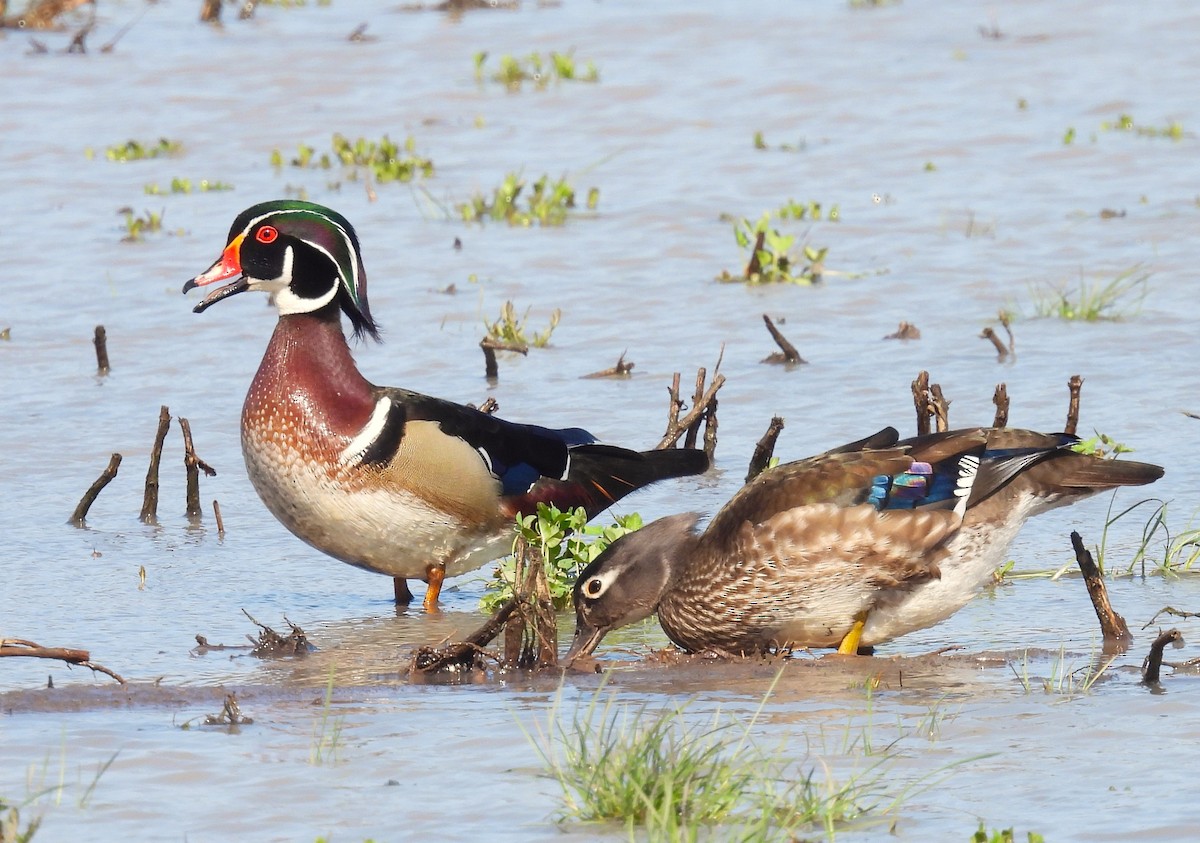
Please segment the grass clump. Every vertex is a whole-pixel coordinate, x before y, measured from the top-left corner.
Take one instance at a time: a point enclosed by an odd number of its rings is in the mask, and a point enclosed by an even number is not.
[[[486,79],[502,84],[510,91],[520,91],[526,82],[532,83],[537,90],[544,90],[552,83],[567,81],[594,83],[599,81],[599,70],[591,60],[582,65],[576,61],[572,51],[561,53],[552,51],[544,58],[540,53],[534,52],[523,58],[507,54],[500,56],[496,70],[490,72],[486,67],[489,55],[485,50],[474,55],[474,71],[476,81],[481,83]]]
[[[190,194],[196,192],[212,192],[229,191],[235,189],[232,184],[216,180],[202,179],[195,182],[189,179],[173,178],[166,189],[156,183],[149,183],[144,186],[144,193],[148,195],[183,194]]]
[[[821,282],[827,249],[804,245],[799,260],[790,252],[797,241],[795,235],[785,235],[772,225],[770,212],[765,212],[756,223],[743,218],[734,227],[734,235],[739,248],[750,251],[750,257],[743,272],[736,275],[724,270],[718,277],[718,281],[730,283],[764,284],[787,283],[802,285],[812,285]]]
[[[19,811],[16,806],[8,804],[4,798],[0,797],[0,843],[29,843],[34,837],[41,823],[41,818],[36,818],[30,821],[26,827],[22,830]]]
[[[544,226],[562,226],[576,207],[576,191],[564,176],[553,182],[547,174],[533,182],[525,196],[525,206],[521,207],[519,200],[527,184],[518,172],[509,172],[490,197],[478,192],[468,201],[455,206],[464,222],[481,222],[485,220],[504,221],[513,226],[531,227],[534,223]],[[599,189],[592,187],[587,194],[586,207],[593,211],[598,204]]]
[[[338,132],[332,135],[330,152],[318,152],[314,147],[302,144],[298,148],[297,155],[289,160],[291,166],[306,169],[331,169],[338,164],[350,170],[350,178],[357,178],[359,167],[370,171],[377,183],[408,182],[421,177],[431,177],[434,173],[434,164],[431,159],[417,154],[414,136],[409,135],[401,146],[384,134],[378,142],[361,137],[352,141]],[[277,148],[271,154],[271,165],[278,168],[284,165],[284,155]]]
[[[601,690],[569,720],[560,716],[557,705],[550,715],[548,726],[534,740],[536,749],[563,790],[563,817],[585,822],[606,821],[623,823],[631,837],[654,840],[691,840],[704,839],[791,841],[806,828],[821,827],[832,840],[837,826],[866,817],[875,807],[882,775],[856,776],[843,783],[818,780],[815,769],[802,773],[778,751],[765,751],[750,735],[766,699],[747,723],[717,711],[712,717],[698,721],[688,715],[685,704],[653,711],[648,705],[617,707],[612,697],[600,705]]]
[[[1119,321],[1137,314],[1148,291],[1150,273],[1142,270],[1140,266],[1135,266],[1119,274],[1111,280],[1093,283],[1081,278],[1076,288],[1044,286],[1033,290],[1035,315],[1071,321]]]
[[[538,549],[545,566],[551,597],[556,610],[567,609],[571,604],[573,584],[581,571],[618,537],[642,527],[642,517],[636,513],[617,517],[614,523],[604,526],[587,524],[588,517],[584,507],[560,511],[556,506],[539,503],[535,514],[516,518],[514,543],[523,540],[529,547]],[[514,595],[516,572],[516,557],[509,557],[499,563],[480,600],[480,610],[492,613]]]
[[[541,348],[548,344],[552,334],[561,319],[561,309],[556,309],[551,313],[548,327],[543,332],[533,332],[531,339],[525,327],[528,320],[529,308],[519,319],[516,315],[515,307],[511,300],[505,302],[498,319],[490,323],[484,320],[488,338],[499,343],[529,346]]]
[[[154,158],[178,154],[182,149],[182,143],[165,138],[161,138],[155,143],[144,143],[131,139],[124,144],[111,146],[106,149],[106,158],[111,161],[124,162]]]

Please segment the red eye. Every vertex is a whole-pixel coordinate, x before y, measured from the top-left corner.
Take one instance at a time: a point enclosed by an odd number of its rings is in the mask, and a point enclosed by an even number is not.
[[[277,238],[279,233],[275,227],[267,225],[262,227],[256,232],[255,237],[260,243],[267,244],[274,242]]]

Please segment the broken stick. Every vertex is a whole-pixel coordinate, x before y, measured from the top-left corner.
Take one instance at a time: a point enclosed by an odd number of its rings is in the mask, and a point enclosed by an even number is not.
[[[1007,427],[1009,410],[1009,400],[1005,383],[1001,383],[996,386],[993,398],[993,402],[996,407],[996,411],[992,427],[999,428]]]
[[[1169,644],[1177,648],[1184,646],[1183,636],[1178,629],[1173,628],[1159,635],[1153,643],[1149,652],[1143,662],[1142,669],[1144,683],[1150,684],[1159,682],[1164,649]]]
[[[763,363],[778,364],[803,364],[807,362],[800,355],[797,350],[778,329],[767,314],[763,314],[763,319],[768,330],[774,340],[781,350],[780,352],[774,352],[759,362]]]
[[[1082,573],[1099,622],[1106,647],[1122,650],[1127,649],[1133,639],[1124,618],[1114,610],[1109,599],[1103,577],[1078,532],[1072,531],[1070,537],[1078,565]]]
[[[145,484],[144,499],[140,517],[143,522],[149,524],[157,524],[157,509],[159,498],[159,470],[163,445],[168,432],[171,418],[168,407],[163,404],[160,408],[159,420],[154,445],[152,449]]]
[[[186,515],[191,519],[199,519],[201,515],[201,507],[199,495],[199,471],[203,470],[206,475],[211,477],[216,475],[216,471],[196,455],[189,423],[187,419],[180,417],[179,422],[183,434],[185,454],[184,458],[186,477]]]
[[[94,341],[97,363],[98,373],[102,375],[109,373],[110,366],[106,342],[106,328],[102,325],[96,325],[94,332]]]
[[[750,461],[745,481],[747,484],[760,474],[770,463],[778,436],[784,427],[784,421],[782,417],[774,416],[771,420],[768,428],[756,445]]]
[[[1077,374],[1072,376],[1068,382],[1069,396],[1069,405],[1067,418],[1064,432],[1070,435],[1076,435],[1080,406],[1080,395],[1083,379]]]
[[[85,493],[79,502],[68,522],[78,527],[84,527],[86,516],[91,506],[102,489],[116,477],[122,457],[119,453],[113,453],[107,467]]]
[[[86,650],[72,648],[50,647],[43,647],[33,642],[21,639],[0,639],[0,657],[26,657],[52,659],[63,661],[69,664],[82,666],[109,676],[123,685],[127,682],[119,675],[103,666],[90,661],[90,653]]]

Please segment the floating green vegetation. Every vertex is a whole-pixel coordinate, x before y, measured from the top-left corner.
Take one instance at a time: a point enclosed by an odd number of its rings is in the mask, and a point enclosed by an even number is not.
[[[339,164],[352,170],[351,178],[357,177],[357,168],[369,168],[377,184],[394,181],[407,182],[419,177],[431,177],[434,173],[434,165],[431,159],[418,155],[415,150],[415,139],[410,134],[401,147],[385,134],[379,141],[372,141],[361,137],[353,141],[336,132],[332,137],[330,152],[318,152],[314,147],[303,144],[299,145],[297,155],[289,160],[290,166],[308,169],[330,169]],[[277,149],[271,153],[271,165],[277,168],[284,166],[284,155]]]
[[[784,143],[774,147],[769,146],[766,141],[762,131],[756,131],[753,136],[753,145],[755,149],[763,151],[774,149],[785,152],[801,152],[806,150],[807,144],[805,140],[801,139],[795,144]]]
[[[455,206],[465,222],[480,222],[484,220],[505,221],[510,225],[528,227],[536,223],[545,226],[563,225],[576,207],[576,191],[564,176],[552,182],[547,174],[533,182],[525,196],[525,207],[521,207],[518,201],[528,185],[518,172],[509,172],[493,191],[490,198],[478,192],[468,201]],[[594,187],[588,190],[586,204],[587,210],[596,210],[599,198],[599,189]]]
[[[539,502],[536,514],[516,518],[516,539],[523,540],[529,547],[538,549],[544,563],[551,596],[556,610],[562,610],[570,606],[574,581],[582,569],[594,559],[615,539],[642,526],[642,519],[637,513],[621,516],[608,526],[588,525],[586,511],[581,507],[569,511]],[[514,595],[516,572],[516,557],[509,557],[499,563],[480,600],[480,609],[486,612],[494,612]]]
[[[767,212],[755,223],[744,218],[734,225],[735,240],[740,248],[750,251],[751,255],[743,273],[737,276],[724,270],[717,278],[720,282],[758,284],[785,283],[812,285],[821,281],[827,248],[818,249],[806,244],[801,251],[803,262],[797,262],[790,252],[797,239],[794,235],[784,235],[771,224],[771,212]]]
[[[1176,141],[1182,139],[1185,134],[1182,124],[1172,120],[1166,126],[1157,126],[1140,124],[1136,123],[1133,117],[1127,114],[1121,114],[1115,120],[1103,122],[1101,126],[1101,131],[1113,131],[1130,132],[1141,136],[1152,137],[1166,137]]]
[[[1074,141],[1076,137],[1076,131],[1074,127],[1069,127],[1064,134],[1063,141],[1063,145],[1071,145]]]
[[[1118,321],[1137,314],[1148,291],[1148,283],[1151,273],[1144,271],[1139,264],[1125,271],[1108,281],[1090,282],[1081,277],[1076,288],[1046,284],[1033,288],[1035,316],[1050,317],[1071,321]]]
[[[1017,843],[1013,827],[1001,830],[992,830],[989,835],[982,821],[977,830],[970,839],[970,843]],[[1026,843],[1044,843],[1043,835],[1031,831],[1026,834]]]
[[[144,143],[134,140],[129,140],[125,144],[111,146],[106,149],[106,158],[111,161],[124,162],[154,158],[178,154],[182,149],[182,143],[165,138],[161,138],[155,143]],[[92,158],[92,153],[88,149],[87,156]]]
[[[535,51],[524,58],[505,54],[499,58],[497,69],[489,72],[487,65],[489,55],[485,50],[474,55],[474,72],[476,81],[482,83],[487,79],[502,84],[511,91],[520,90],[527,81],[540,90],[544,90],[553,82],[573,81],[594,83],[599,81],[599,71],[591,60],[582,65],[576,62],[572,50],[565,53],[551,52],[545,57]]]
[[[806,203],[797,202],[789,198],[787,202],[775,212],[781,219],[818,221],[823,219],[823,208],[820,202],[811,201]],[[824,218],[832,222],[840,222],[840,211],[839,206],[835,204],[829,210]]]
[[[161,231],[163,227],[162,223],[164,212],[155,213],[146,209],[141,216],[128,207],[120,211],[124,216],[126,232],[123,242],[137,242],[143,240],[146,234]]]
[[[533,332],[531,339],[526,329],[530,308],[518,319],[513,301],[509,300],[502,307],[500,317],[493,322],[484,322],[488,338],[498,343],[514,345],[531,346],[541,348],[547,345],[554,330],[561,319],[561,309],[556,309],[551,313],[548,327],[543,332]]]
[[[173,178],[168,187],[164,188],[156,183],[149,183],[144,186],[144,191],[146,195],[189,194],[196,192],[206,192],[229,191],[235,189],[232,184],[216,180],[201,179],[195,182],[189,179]]]

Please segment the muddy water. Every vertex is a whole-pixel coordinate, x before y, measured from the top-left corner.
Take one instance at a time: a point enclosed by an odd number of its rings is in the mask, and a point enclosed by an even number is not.
[[[1069,375],[1085,376],[1082,430],[1102,429],[1169,469],[1155,489],[1179,532],[1200,505],[1196,422],[1179,411],[1199,411],[1194,287],[1200,15],[1188,2],[1017,4],[794,5],[571,3],[473,15],[402,14],[381,3],[260,9],[257,20],[202,28],[191,4],[153,5],[108,54],[97,49],[143,11],[136,3],[103,4],[88,56],[63,55],[67,34],[40,35],[50,54],[31,55],[28,34],[7,32],[0,41],[4,283],[0,290],[0,395],[0,525],[4,554],[0,634],[78,648],[135,682],[133,691],[56,663],[7,658],[0,673],[0,796],[45,819],[39,839],[193,840],[557,839],[558,792],[525,733],[594,696],[600,678],[507,679],[469,686],[413,686],[402,672],[411,648],[474,628],[486,572],[453,580],[437,617],[391,607],[387,581],[330,561],[294,540],[266,514],[243,475],[237,412],[275,317],[261,301],[237,299],[196,317],[178,288],[215,257],[231,219],[246,205],[297,190],[339,209],[358,226],[385,344],[358,352],[368,377],[469,402],[494,394],[507,417],[553,425],[585,424],[608,441],[650,445],[661,431],[669,376],[724,359],[718,469],[699,481],[662,485],[627,502],[648,518],[688,508],[712,512],[737,489],[754,443],[774,413],[788,420],[777,453],[798,458],[890,424],[911,429],[910,379],[924,367],[945,387],[958,425],[989,422],[993,384],[1008,382],[1014,425],[1061,427]],[[844,736],[864,733],[897,751],[885,761],[884,803],[906,794],[885,821],[903,839],[965,839],[979,822],[1039,831],[1049,840],[1189,839],[1200,821],[1190,790],[1200,700],[1195,675],[1168,673],[1160,694],[1137,683],[1150,630],[1085,693],[1079,687],[1099,645],[1083,584],[1070,578],[1011,580],[941,625],[882,647],[879,658],[848,665],[801,658],[785,672],[756,729],[806,767],[824,761],[841,780],[876,761]],[[647,666],[640,657],[666,641],[650,623],[607,641],[617,701],[663,707],[690,697],[695,715],[752,711],[773,680],[774,666]],[[721,287],[712,278],[743,263],[722,213],[752,218],[791,199],[839,205],[842,221],[787,225],[827,253],[828,282],[820,289]],[[557,230],[464,227],[443,211],[517,168],[601,188],[599,210]],[[1019,318],[1016,361],[1000,365],[979,332],[1003,307],[1033,316],[1032,285],[1106,281],[1136,266],[1151,274],[1142,308],[1127,321],[1093,324]],[[422,188],[378,185],[376,198],[339,174],[268,166],[272,148],[325,147],[332,134],[413,137],[438,170]],[[200,454],[219,471],[201,490],[222,503],[226,532],[185,521],[178,434],[169,439],[159,527],[139,523],[143,474],[161,403],[191,420]],[[599,66],[602,81],[513,94],[474,81],[471,56],[571,49]],[[1109,500],[1096,500],[1031,522],[1011,551],[1019,571],[1053,570],[1070,562],[1069,529],[1098,543]],[[511,297],[539,329],[555,307],[565,314],[549,349],[504,362],[497,386],[482,380],[480,325]],[[240,609],[276,627],[298,621],[321,650],[304,661],[260,662],[237,650],[193,655],[194,635],[233,645],[254,630]],[[1165,605],[1200,610],[1200,588],[1189,577],[1118,580],[1112,597],[1135,631]],[[789,373],[757,362],[773,349],[759,321],[769,312],[811,363]],[[126,461],[79,531],[63,522],[113,451]],[[104,161],[109,144],[181,140],[181,155],[125,164]],[[232,732],[199,725],[232,687],[255,722]],[[165,212],[165,231],[124,244],[121,206]],[[147,197],[142,187],[179,178],[232,182],[234,191]],[[1142,514],[1109,531],[1110,565],[1125,565],[1141,535]],[[627,351],[637,374],[624,383],[578,379]],[[1124,113],[1146,128],[1183,124],[1181,140],[1102,129]],[[106,324],[113,373],[96,377],[90,335]],[[921,327],[920,342],[882,342],[902,319]],[[620,830],[586,827],[584,836],[622,840]],[[872,840],[880,826],[838,836]],[[345,40],[364,21],[371,40]]]

